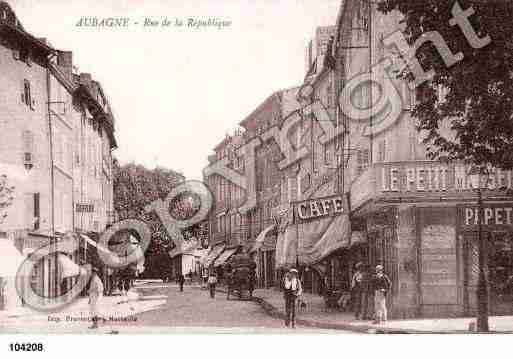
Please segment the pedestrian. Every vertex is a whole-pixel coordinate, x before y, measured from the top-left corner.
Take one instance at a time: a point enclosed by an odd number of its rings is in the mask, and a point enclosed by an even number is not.
[[[363,319],[361,316],[362,312],[366,312],[366,306],[363,305],[363,294],[365,293],[364,286],[365,274],[363,268],[363,262],[358,262],[355,266],[356,271],[353,275],[351,282],[351,293],[353,304],[353,308],[355,312],[355,316],[356,320]]]
[[[94,329],[98,328],[99,314],[98,308],[100,304],[101,300],[103,296],[104,287],[102,282],[99,276],[99,271],[97,268],[93,268],[91,277],[89,285],[89,302],[91,317],[93,323],[90,329]]]
[[[212,271],[211,271],[208,278],[208,284],[211,298],[214,298],[215,296],[215,291],[217,282],[217,278],[215,273]]]
[[[180,291],[181,292],[183,292],[184,282],[185,282],[185,278],[183,274],[179,274],[178,276],[178,280]]]
[[[203,279],[201,288],[204,289],[208,288],[207,287],[208,278],[208,274],[206,269],[203,270],[202,279]]]
[[[298,297],[302,294],[302,286],[296,269],[293,268],[285,274],[283,285],[284,287],[285,311],[286,313],[285,326],[295,328],[296,316],[296,301]]]
[[[382,265],[376,265],[376,273],[372,279],[372,288],[374,292],[375,316],[374,324],[379,324],[383,321],[387,321],[387,315],[386,296],[391,287],[391,282],[387,275],[384,273],[384,269]]]

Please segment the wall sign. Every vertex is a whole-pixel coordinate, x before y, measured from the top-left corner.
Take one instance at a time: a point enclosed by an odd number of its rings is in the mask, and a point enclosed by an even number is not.
[[[400,163],[389,163],[377,165],[376,179],[378,184],[377,190],[386,193],[392,193],[396,192],[407,193],[415,193],[472,191],[473,189],[468,174],[469,167],[462,165],[445,165],[438,162],[404,162]],[[495,190],[513,188],[513,176],[511,171],[494,170],[489,177],[488,186],[488,190]]]
[[[491,205],[484,203],[482,210],[482,215],[481,222],[483,226],[504,227],[508,229],[513,229],[513,204],[495,204]],[[460,222],[463,228],[467,230],[478,230],[479,214],[479,210],[477,206],[473,205],[471,206],[462,206],[460,212]]]
[[[312,220],[323,217],[340,215],[346,211],[344,200],[342,195],[337,195],[316,199],[312,199],[300,202],[294,204],[295,217],[299,220],[304,221],[308,220]]]
[[[94,204],[76,204],[76,212],[79,213],[93,213],[94,211]]]

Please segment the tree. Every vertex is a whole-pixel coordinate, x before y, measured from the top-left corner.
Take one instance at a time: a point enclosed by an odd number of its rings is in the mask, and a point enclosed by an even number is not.
[[[14,186],[9,186],[7,176],[5,175],[0,175],[0,224],[2,224],[7,217],[7,213],[5,213],[6,209],[12,204],[13,198]]]
[[[116,161],[114,161],[114,206],[116,211],[121,219],[134,218],[142,220],[148,225],[151,231],[151,240],[150,245],[147,251],[147,255],[153,255],[169,251],[172,247],[172,242],[165,229],[155,212],[149,213],[144,210],[146,206],[159,199],[164,200],[172,189],[185,180],[183,175],[175,171],[163,168],[157,168],[153,170],[149,170],[143,166],[132,163],[122,166]]]
[[[431,31],[439,32],[453,53],[463,52],[464,59],[448,69],[434,46],[423,45],[416,54],[424,70],[434,69],[435,75],[432,80],[423,84],[419,89],[422,94],[412,114],[417,122],[417,129],[425,134],[428,155],[430,159],[446,161],[461,161],[482,167],[491,166],[507,170],[513,168],[513,37],[513,2],[506,0],[461,0],[457,1],[439,0],[381,0],[378,9],[386,14],[396,9],[404,16],[405,36],[410,46],[424,33]],[[459,26],[450,26],[453,8],[458,3],[464,11],[473,6],[475,13],[468,17],[477,36],[482,39],[489,35],[491,42],[482,48],[473,48]],[[412,72],[408,69],[399,75],[413,80]],[[440,102],[439,89],[446,93],[445,99]]]
[[[146,274],[153,275],[165,272],[169,266],[170,260],[168,252],[173,249],[174,245],[166,229],[155,212],[148,212],[144,210],[146,206],[159,199],[164,201],[173,188],[185,181],[184,175],[172,170],[161,168],[150,170],[141,165],[132,163],[122,166],[114,160],[114,206],[121,219],[134,218],[144,221],[151,230],[151,241],[145,253],[146,260],[145,269]],[[200,207],[200,199],[198,195],[193,193],[184,193],[172,200],[169,210],[171,215],[178,220],[182,220],[192,217]],[[205,242],[205,235],[207,222],[205,221],[181,230],[185,241],[198,241]]]

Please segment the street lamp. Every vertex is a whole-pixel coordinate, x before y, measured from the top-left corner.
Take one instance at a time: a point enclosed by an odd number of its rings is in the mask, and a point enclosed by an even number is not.
[[[480,332],[489,332],[488,311],[488,291],[486,274],[487,250],[487,245],[484,240],[482,230],[483,206],[482,191],[487,189],[489,174],[488,170],[482,167],[472,166],[468,173],[471,183],[472,188],[477,192],[478,198],[478,243],[479,247],[478,258],[479,271],[477,295],[478,308],[477,317],[477,330]]]

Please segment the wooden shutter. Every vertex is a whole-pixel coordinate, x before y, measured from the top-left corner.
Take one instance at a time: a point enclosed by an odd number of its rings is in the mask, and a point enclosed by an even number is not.
[[[35,222],[34,223],[34,230],[38,230],[40,227],[40,193],[34,193],[33,196],[33,205]]]

